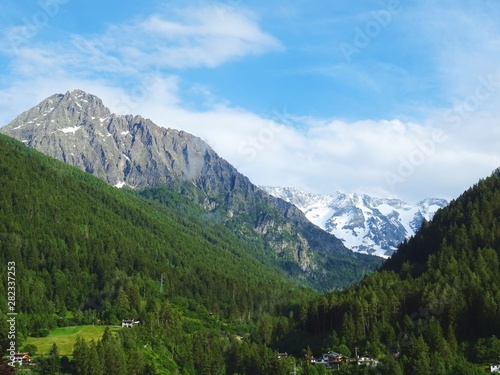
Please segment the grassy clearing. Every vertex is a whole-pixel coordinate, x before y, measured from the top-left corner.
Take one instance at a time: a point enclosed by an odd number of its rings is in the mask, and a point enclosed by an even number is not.
[[[53,343],[56,343],[61,356],[68,356],[72,355],[73,347],[76,340],[77,336],[82,336],[87,342],[93,339],[96,341],[101,338],[106,326],[101,326],[88,325],[84,326],[79,326],[63,327],[52,330],[48,336],[40,338],[36,337],[29,337],[25,343],[25,344],[31,344],[37,346],[37,355],[44,355],[48,353]],[[111,332],[116,332],[122,328],[118,326],[110,326]]]

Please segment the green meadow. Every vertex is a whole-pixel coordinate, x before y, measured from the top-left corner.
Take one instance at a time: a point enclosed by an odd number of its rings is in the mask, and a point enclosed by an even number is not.
[[[76,339],[79,335],[87,341],[87,342],[93,339],[96,341],[101,338],[106,327],[107,326],[84,325],[86,326],[74,326],[57,328],[51,331],[49,335],[45,337],[29,337],[25,343],[25,344],[31,344],[37,346],[37,355],[44,355],[48,353],[53,343],[56,343],[60,356],[71,356]],[[116,332],[122,328],[119,326],[109,326],[112,333]]]

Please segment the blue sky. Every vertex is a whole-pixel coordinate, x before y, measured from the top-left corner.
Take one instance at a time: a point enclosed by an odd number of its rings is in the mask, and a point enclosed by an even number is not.
[[[500,165],[497,111],[500,97],[500,4],[493,0],[467,1],[406,1],[400,0],[356,2],[341,0],[271,2],[242,0],[117,2],[62,0],[20,1],[4,0],[0,5],[0,126],[52,94],[79,88],[98,96],[116,113],[142,114],[160,125],[186,130],[206,140],[214,149],[257,184],[294,186],[312,192],[326,193],[338,190],[399,197],[414,202],[429,196],[452,198]]]

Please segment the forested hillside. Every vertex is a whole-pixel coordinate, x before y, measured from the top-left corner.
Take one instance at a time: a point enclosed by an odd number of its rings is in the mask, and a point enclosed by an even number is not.
[[[330,349],[374,356],[382,360],[381,364],[367,372],[377,374],[468,374],[483,374],[487,365],[500,361],[500,174],[497,170],[491,177],[482,180],[445,208],[438,211],[433,220],[424,224],[413,238],[400,246],[399,250],[381,269],[347,290],[313,298],[310,303],[300,306],[300,317],[296,322],[296,329],[280,342],[291,345],[298,343],[297,336],[302,338],[300,345],[296,345],[296,352],[308,344],[314,353]],[[345,373],[358,373],[351,367],[344,367]]]
[[[57,347],[52,348],[49,354],[38,358],[36,371],[46,374],[68,373],[75,374],[133,374],[289,374],[296,364],[303,374],[322,374],[328,371],[324,365],[315,365],[311,359],[329,351],[336,351],[351,359],[351,364],[338,364],[339,374],[414,374],[419,375],[484,374],[487,365],[500,361],[500,171],[481,181],[437,213],[377,271],[350,288],[321,295],[300,287],[280,273],[259,238],[240,233],[247,243],[226,227],[224,214],[210,213],[171,190],[159,187],[141,191],[120,190],[74,168],[49,158],[7,137],[0,136],[0,257],[3,263],[16,262],[17,345],[22,349],[27,336],[44,336],[55,326],[120,324],[121,319],[138,319],[141,323],[133,329],[124,329],[112,336],[108,330],[98,341],[78,339],[71,360],[59,358]],[[1,306],[0,345],[5,353],[8,328],[5,306]],[[379,361],[374,366],[357,366],[355,354],[373,357]],[[6,295],[6,283],[0,283],[0,292]],[[294,356],[278,355],[278,350]]]
[[[247,333],[264,317],[269,317],[290,301],[305,293],[298,285],[279,273],[268,261],[255,259],[253,244],[246,244],[213,218],[189,214],[200,208],[179,197],[177,203],[184,206],[176,209],[113,187],[98,179],[75,168],[49,158],[5,136],[0,136],[0,255],[3,281],[7,279],[7,262],[15,262],[16,280],[17,341],[20,349],[27,336],[45,336],[53,327],[86,324],[119,324],[122,319],[139,319],[141,326],[128,333],[124,332],[110,350],[118,350],[124,358],[130,358],[131,348],[135,355],[150,359],[162,354],[152,367],[170,366],[172,373],[200,373],[197,366],[214,366],[224,372],[226,352],[235,333]],[[4,354],[8,345],[6,307],[3,303],[0,327],[0,345]],[[0,294],[6,295],[6,282],[1,282]],[[204,355],[193,356],[193,351],[205,351]],[[103,337],[103,345],[112,339]],[[271,350],[262,345],[262,351]],[[171,203],[176,199],[172,192]],[[170,354],[165,356],[165,347]]]

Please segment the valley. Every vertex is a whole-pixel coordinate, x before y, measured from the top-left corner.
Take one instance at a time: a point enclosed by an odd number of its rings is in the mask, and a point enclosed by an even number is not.
[[[430,198],[413,207],[401,201],[337,193],[323,198],[288,188],[258,188],[201,140],[187,133],[161,128],[139,116],[113,116],[96,96],[79,91],[52,96],[1,129],[0,144],[0,262],[16,265],[16,316],[15,347],[19,349],[18,373],[77,374],[288,374],[295,371],[305,374],[483,374],[497,359],[500,348],[500,266],[500,174],[498,169],[451,202]],[[10,347],[7,306],[1,308],[0,347]],[[12,373],[13,357],[5,356],[0,364],[4,374]],[[134,321],[133,328],[120,328],[120,321]],[[359,234],[358,238],[345,237],[346,230]],[[382,253],[385,259],[358,252]],[[6,296],[7,284],[1,284],[0,291]]]

